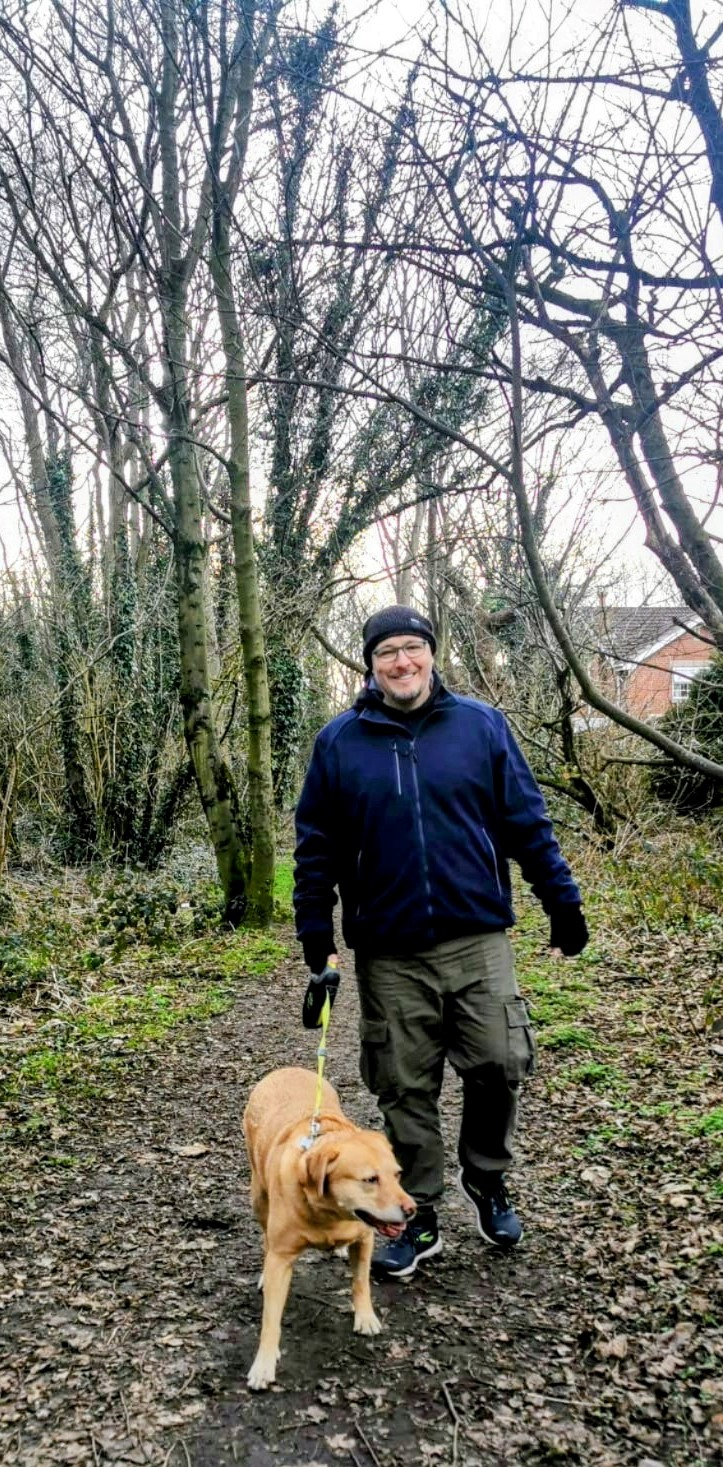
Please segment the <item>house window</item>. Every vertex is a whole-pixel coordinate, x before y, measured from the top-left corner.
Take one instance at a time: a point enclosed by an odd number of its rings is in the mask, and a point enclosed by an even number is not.
[[[671,700],[674,705],[678,705],[686,701],[689,695],[693,679],[699,676],[706,671],[709,664],[697,662],[699,663],[682,663],[674,665],[672,669]]]

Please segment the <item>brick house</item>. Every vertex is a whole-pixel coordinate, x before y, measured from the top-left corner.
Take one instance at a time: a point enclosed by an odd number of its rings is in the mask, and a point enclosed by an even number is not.
[[[631,713],[644,719],[658,718],[688,696],[692,679],[710,664],[715,647],[699,617],[686,606],[662,607],[603,607],[594,612],[587,628],[586,640],[591,653],[592,671],[601,689]],[[589,726],[598,721],[589,717],[583,720]]]

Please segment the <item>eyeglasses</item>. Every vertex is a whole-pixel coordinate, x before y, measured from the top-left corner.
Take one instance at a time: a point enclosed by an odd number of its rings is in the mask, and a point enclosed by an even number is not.
[[[404,654],[407,658],[414,660],[419,659],[428,649],[430,644],[425,641],[417,640],[406,643],[399,647],[389,647],[379,650],[375,649],[373,654],[377,661],[385,665],[392,665],[397,659],[400,654]]]

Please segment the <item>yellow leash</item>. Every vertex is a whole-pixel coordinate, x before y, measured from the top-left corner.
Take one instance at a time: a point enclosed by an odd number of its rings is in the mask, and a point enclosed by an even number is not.
[[[327,992],[321,1012],[320,1021],[322,1033],[317,1053],[317,1079],[314,1111],[311,1120],[309,1133],[299,1144],[301,1150],[308,1150],[316,1139],[320,1132],[319,1122],[318,1118],[321,1112],[324,1070],[327,1051],[326,1046],[326,1040],[331,1012],[331,1005]]]

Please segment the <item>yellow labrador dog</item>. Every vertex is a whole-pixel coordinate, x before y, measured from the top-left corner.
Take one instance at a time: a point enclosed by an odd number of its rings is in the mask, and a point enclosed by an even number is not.
[[[400,1235],[417,1206],[399,1185],[400,1169],[384,1135],[359,1128],[344,1116],[335,1089],[323,1082],[319,1136],[305,1149],[303,1144],[309,1133],[316,1092],[316,1076],[305,1069],[288,1067],[270,1073],[252,1089],[242,1122],[251,1168],[251,1194],[253,1209],[264,1235],[263,1314],[259,1349],[247,1377],[251,1390],[263,1390],[275,1382],[282,1319],[294,1263],[307,1247],[330,1249],[348,1244],[352,1271],[352,1300],[355,1332],[374,1336],[382,1328],[372,1306],[369,1276],[375,1231],[392,1238]]]

